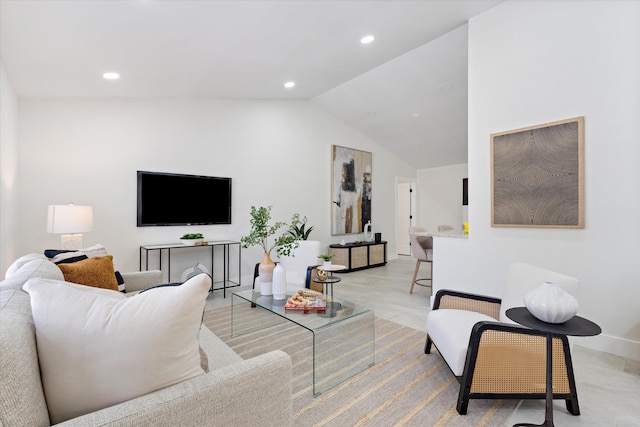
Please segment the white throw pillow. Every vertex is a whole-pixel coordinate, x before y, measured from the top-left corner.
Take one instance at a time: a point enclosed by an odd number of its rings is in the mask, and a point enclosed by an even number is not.
[[[30,294],[43,387],[52,423],[54,424],[134,398],[188,379],[203,373],[199,350],[199,335],[205,303],[211,284],[210,276],[202,274],[190,279],[180,286],[159,287],[131,297],[116,292],[58,281],[41,279],[30,279],[23,288]]]

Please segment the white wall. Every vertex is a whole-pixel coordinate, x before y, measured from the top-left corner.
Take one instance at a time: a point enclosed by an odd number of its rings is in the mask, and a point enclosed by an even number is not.
[[[3,273],[5,269],[16,256],[12,243],[16,236],[14,227],[16,215],[17,199],[17,155],[18,148],[17,125],[17,99],[12,85],[1,63],[0,64],[0,269]]]
[[[415,170],[309,102],[297,101],[167,100],[30,99],[21,98],[19,103],[20,159],[20,217],[17,227],[21,239],[16,242],[18,253],[38,252],[47,247],[58,247],[59,237],[45,233],[46,208],[48,204],[74,203],[92,205],[94,209],[94,231],[84,235],[85,246],[101,242],[113,254],[116,267],[123,271],[138,270],[139,245],[175,242],[185,232],[201,231],[208,240],[238,239],[248,231],[250,205],[273,205],[273,219],[287,221],[295,211],[308,217],[314,228],[310,238],[320,240],[324,248],[346,236],[330,236],[331,145],[335,144],[373,152],[373,218],[376,230],[390,240],[389,254],[395,254],[395,220],[394,203],[389,203],[395,196],[395,175],[415,176]],[[232,224],[184,227],[136,227],[136,170],[143,170],[233,177]],[[252,276],[254,264],[263,257],[257,247],[242,251],[243,277]],[[363,235],[350,235],[347,240],[361,239]]]
[[[457,231],[462,231],[462,225],[464,221],[462,199],[462,180],[468,176],[467,164],[460,164],[419,170],[417,187],[419,220],[416,224],[425,227],[430,230],[437,231],[440,224],[452,225]]]
[[[469,208],[470,233],[468,240],[439,238],[435,243],[435,288],[455,287],[481,293],[500,295],[508,265],[517,259],[578,277],[581,282],[579,314],[596,322],[603,328],[603,334],[597,337],[575,339],[578,344],[640,360],[640,228],[637,221],[640,208],[640,135],[638,118],[640,114],[640,2],[559,1],[553,2],[519,1],[504,3],[471,20],[469,27]],[[577,116],[585,116],[585,229],[492,228],[490,214],[490,134]]]

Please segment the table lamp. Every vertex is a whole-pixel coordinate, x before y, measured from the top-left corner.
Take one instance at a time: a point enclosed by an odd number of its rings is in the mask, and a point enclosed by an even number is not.
[[[81,233],[92,231],[93,225],[93,211],[91,206],[78,206],[71,203],[67,205],[48,205],[47,228],[47,232],[52,233],[61,234],[61,243],[62,249],[77,250],[83,248],[83,236]]]

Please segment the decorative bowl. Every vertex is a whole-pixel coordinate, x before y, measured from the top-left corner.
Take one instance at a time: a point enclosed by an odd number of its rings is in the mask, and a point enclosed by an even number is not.
[[[317,276],[318,280],[323,281],[324,281],[327,279],[328,275],[326,271],[324,270],[318,270],[317,272]]]
[[[556,324],[564,323],[575,316],[578,310],[578,301],[571,295],[558,286],[550,282],[545,282],[525,295],[524,302],[526,307],[534,317],[544,322]]]

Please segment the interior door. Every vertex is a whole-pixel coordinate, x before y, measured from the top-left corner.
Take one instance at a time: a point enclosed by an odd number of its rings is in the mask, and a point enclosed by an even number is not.
[[[415,203],[414,189],[415,184],[411,182],[399,182],[397,190],[397,237],[398,235],[397,246],[398,255],[410,255],[410,246],[408,232],[408,228],[413,225],[413,211]]]

